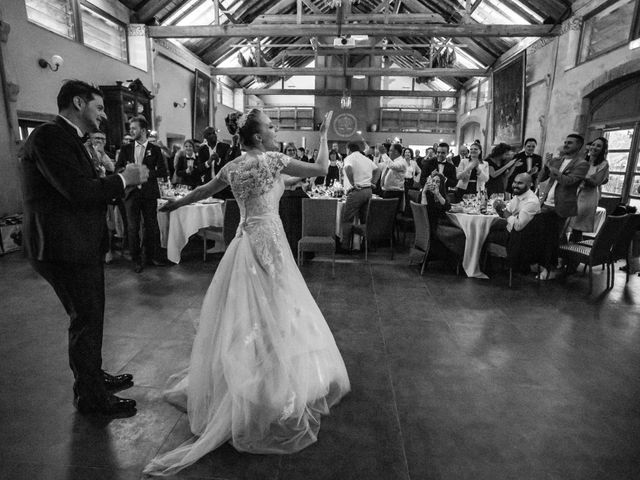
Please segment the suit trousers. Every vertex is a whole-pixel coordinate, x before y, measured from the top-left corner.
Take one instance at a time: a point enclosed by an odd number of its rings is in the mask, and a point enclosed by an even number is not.
[[[125,204],[128,226],[128,241],[131,256],[134,262],[142,262],[142,250],[140,240],[140,223],[142,218],[144,225],[144,232],[143,243],[147,260],[156,260],[160,258],[160,234],[157,219],[157,200],[154,198],[142,198],[134,193],[130,197],[125,199]]]
[[[69,363],[75,379],[74,392],[76,397],[82,397],[84,402],[98,406],[104,404],[108,395],[103,382],[101,349],[102,349],[105,300],[104,266],[102,262],[91,264],[81,264],[50,262],[31,260],[31,265],[53,288],[70,318],[68,333],[68,345]]]
[[[540,264],[549,270],[556,268],[558,263],[558,255],[561,235],[565,227],[566,219],[558,215],[555,208],[543,205],[539,214],[536,215],[536,220],[539,221],[539,231],[542,232],[540,236]]]

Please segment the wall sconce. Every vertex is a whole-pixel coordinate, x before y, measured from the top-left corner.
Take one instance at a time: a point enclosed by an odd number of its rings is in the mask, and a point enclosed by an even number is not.
[[[41,68],[48,68],[53,71],[58,71],[59,67],[63,64],[64,61],[62,57],[58,55],[52,55],[50,62],[42,58],[38,59],[38,63]]]
[[[178,102],[174,101],[173,104],[174,108],[185,108],[187,103],[187,99],[183,97],[182,102]]]

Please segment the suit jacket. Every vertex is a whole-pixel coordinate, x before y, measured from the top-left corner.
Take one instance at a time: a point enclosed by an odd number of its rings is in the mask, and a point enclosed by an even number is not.
[[[194,157],[193,168],[191,172],[187,174],[188,160],[184,152],[180,152],[177,157],[176,162],[176,175],[181,178],[181,183],[192,187],[196,187],[202,184],[202,177],[205,167],[203,163],[201,163],[198,157]]]
[[[577,215],[577,190],[580,184],[587,174],[589,167],[589,163],[582,158],[576,156],[567,166],[560,176],[556,179],[557,183],[554,195],[555,212],[561,217],[566,218]],[[563,162],[563,158],[553,158],[542,168],[538,181],[542,182],[550,178],[549,166],[560,168]],[[549,188],[551,188],[553,180],[549,181]],[[546,199],[549,190],[548,188],[544,198]]]
[[[158,146],[148,142],[145,151],[144,157],[142,162],[149,170],[149,177],[147,182],[141,185],[141,188],[134,186],[126,188],[125,199],[135,196],[140,196],[146,199],[155,199],[160,198],[160,193],[157,181],[158,177],[166,177],[167,173],[165,164],[165,160],[161,150]],[[116,166],[116,171],[122,171],[130,163],[135,163],[135,146],[136,142],[132,142],[122,147]]]
[[[522,165],[515,167],[508,179],[506,187],[507,192],[512,193],[512,185],[515,178],[518,174],[527,172],[527,155],[522,151],[515,155],[514,158],[520,160],[522,163]],[[534,181],[532,188],[536,187],[535,186],[535,180],[538,175],[540,175],[540,171],[542,167],[543,160],[541,156],[536,154],[532,154],[532,167],[538,167],[538,173],[533,175]]]
[[[116,175],[100,178],[87,151],[75,129],[59,116],[55,121],[41,125],[32,132],[22,149],[20,157],[20,170],[23,192],[23,219],[24,253],[27,258],[40,261],[86,264],[97,264],[101,262],[108,245],[106,218],[107,203],[113,198],[123,196],[124,184],[120,176]]]
[[[456,167],[452,163],[446,162],[444,165],[443,174],[447,181],[446,186],[447,190],[455,188],[457,182]],[[424,160],[423,167],[421,172],[420,183],[423,188],[427,178],[434,170],[438,170],[438,164],[436,158]]]
[[[229,144],[222,142],[218,142],[214,149],[214,153],[210,155],[209,146],[205,144],[200,147],[197,154],[198,160],[203,166],[204,179],[204,183],[209,182],[212,178],[212,173],[215,175],[229,160],[229,152],[231,148]],[[211,166],[209,167],[205,164],[211,159]]]

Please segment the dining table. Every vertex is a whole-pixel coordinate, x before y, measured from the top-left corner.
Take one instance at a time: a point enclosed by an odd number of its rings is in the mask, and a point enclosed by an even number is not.
[[[190,237],[202,229],[213,227],[220,227],[219,239],[215,239],[216,248],[220,251],[224,251],[224,242],[222,238],[222,230],[224,215],[223,206],[224,200],[211,198],[179,208],[169,213],[158,211],[157,215],[160,232],[161,246],[167,249],[167,259],[174,263],[180,263],[182,250],[187,244]],[[159,207],[165,203],[167,199],[158,199]]]
[[[494,213],[487,214],[472,212],[457,211],[451,212],[446,213],[452,223],[462,229],[466,237],[465,246],[462,262],[462,266],[467,276],[471,278],[488,279],[489,277],[481,271],[480,264],[482,249],[488,235],[492,227],[495,224],[502,222],[506,225],[506,221]]]

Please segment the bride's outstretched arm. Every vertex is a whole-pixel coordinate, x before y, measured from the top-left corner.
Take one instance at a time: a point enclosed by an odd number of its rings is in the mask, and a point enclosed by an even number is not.
[[[329,162],[328,154],[327,133],[332,117],[333,111],[329,111],[325,116],[324,120],[320,128],[320,142],[317,159],[315,163],[309,163],[291,159],[290,163],[281,172],[291,176],[304,178],[308,177],[323,176],[327,174]]]
[[[217,177],[216,177],[207,183],[198,187],[182,198],[175,200],[169,200],[166,204],[159,208],[159,211],[164,212],[169,212],[181,207],[210,197],[216,193],[222,190],[227,186],[226,182]]]

